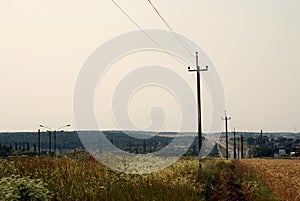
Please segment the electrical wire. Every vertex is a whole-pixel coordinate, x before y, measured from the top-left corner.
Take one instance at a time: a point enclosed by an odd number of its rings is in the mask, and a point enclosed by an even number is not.
[[[174,55],[169,52],[164,48],[149,35],[144,29],[133,20],[125,10],[121,8],[122,7],[118,5],[120,4],[118,4],[113,0],[112,1],[115,5],[129,20],[140,30],[155,44],[164,52],[180,63],[184,65],[192,66],[194,65],[192,65],[186,61],[182,59],[175,57]]]
[[[154,10],[166,26],[169,30],[174,36],[185,50],[193,57],[194,57],[194,53],[195,51],[186,43],[185,42],[174,30],[172,27],[166,20],[158,10],[153,3],[149,0],[148,1],[149,3]]]
[[[164,52],[180,63],[184,65],[188,65],[195,69],[197,69],[196,68],[189,64],[189,63],[182,59],[179,59],[170,53],[157,42],[138,24],[134,21],[124,9],[117,3],[113,0],[112,1],[114,4],[127,18],[140,30],[155,44]],[[159,12],[155,6],[154,6],[150,0],[148,0],[148,1],[157,13],[168,28],[174,35],[175,37],[189,54],[194,57],[194,56],[188,48],[193,49],[185,43],[178,35],[165,19],[163,17]],[[220,111],[222,110],[220,105],[217,102],[218,108]],[[204,102],[208,105],[209,105],[207,101],[204,97]],[[208,109],[211,113],[212,111],[212,110],[209,106]],[[211,80],[209,76],[209,80],[211,83]],[[213,89],[212,88],[212,93],[214,93]]]

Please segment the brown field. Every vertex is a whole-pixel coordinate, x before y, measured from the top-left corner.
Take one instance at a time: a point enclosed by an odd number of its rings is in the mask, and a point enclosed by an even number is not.
[[[245,160],[240,160],[239,163],[243,169],[247,169],[254,172],[257,176],[261,177],[263,181],[281,200],[290,201],[300,201],[300,160],[284,160],[262,159],[247,159]]]

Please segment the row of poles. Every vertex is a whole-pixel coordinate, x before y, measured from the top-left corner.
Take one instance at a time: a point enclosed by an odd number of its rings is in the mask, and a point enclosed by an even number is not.
[[[203,69],[202,70],[198,64],[198,52],[196,52],[196,69],[191,69],[191,67],[188,67],[188,72],[196,72],[196,78],[197,92],[197,96],[198,120],[198,142],[199,162],[199,167],[201,170],[201,163],[202,157],[201,158],[202,139],[202,128],[201,109],[201,76],[200,72],[203,71],[208,71],[208,66],[205,66],[207,67]],[[227,116],[226,111],[225,112],[225,116],[226,117],[222,118],[225,122],[226,138],[226,158],[228,161],[228,120],[230,120],[232,118]],[[241,154],[241,158],[243,158],[243,148],[244,150],[243,144],[244,138],[242,134],[241,137],[241,149],[242,153]],[[236,149],[235,134],[235,130],[234,132],[234,158],[236,158]]]
[[[228,120],[231,120],[231,117],[228,117],[226,113],[226,110],[225,112],[225,116],[226,117],[222,118],[225,122],[225,133],[226,143],[225,147],[226,151],[226,160],[228,160],[229,156],[229,150],[228,139],[229,141],[228,132]],[[234,158],[235,159],[240,157],[238,156],[237,155],[236,149],[237,151],[236,142],[236,132],[234,127],[233,136],[234,144],[233,148]],[[241,157],[243,160],[244,156],[244,137],[245,136],[241,135]],[[239,152],[239,147],[238,149],[238,154]],[[239,146],[239,141],[238,144]]]
[[[225,127],[226,143],[226,159],[228,160],[228,129],[228,120],[232,119],[226,115],[226,113],[225,111],[225,116],[226,117],[222,118],[225,122]],[[234,145],[233,150],[234,148],[234,159],[238,158],[237,157],[236,150],[236,132],[234,127],[233,135]],[[244,156],[243,150],[244,152],[244,138],[242,134],[241,136],[241,156],[242,160]],[[259,144],[261,145],[263,141],[263,132],[261,129],[259,139]],[[259,154],[260,159],[262,157],[262,153],[260,149]]]
[[[46,128],[48,133],[48,152],[50,156],[51,154],[51,146],[52,148],[51,139],[51,134],[53,131],[54,148],[54,155],[56,155],[57,142],[56,137],[57,132],[63,132],[62,128],[68,127],[72,126],[69,124],[68,125],[64,125],[55,130],[53,130],[48,126],[43,125],[39,125],[39,127],[44,128]],[[40,157],[41,153],[41,132],[39,128],[38,130],[38,154]]]

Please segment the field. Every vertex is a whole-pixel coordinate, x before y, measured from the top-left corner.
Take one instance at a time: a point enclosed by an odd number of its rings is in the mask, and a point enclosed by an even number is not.
[[[257,159],[248,159],[246,160],[240,160],[239,163],[241,169],[245,169],[250,170],[255,172],[255,175],[258,175],[271,190],[283,200],[294,201],[300,201],[300,160],[279,160]]]
[[[253,177],[248,177],[242,174],[239,168],[239,161],[227,161],[215,159],[208,159],[204,161],[201,171],[198,171],[198,162],[196,158],[185,158],[165,169],[155,173],[139,175],[126,174],[114,171],[100,164],[96,161],[89,157],[83,158],[71,158],[31,157],[23,158],[6,158],[0,159],[0,200],[30,200],[31,196],[40,196],[38,200],[116,200],[120,201],[125,200],[176,200],[228,200],[232,201],[237,200],[276,200],[276,198],[270,190],[259,180]]]

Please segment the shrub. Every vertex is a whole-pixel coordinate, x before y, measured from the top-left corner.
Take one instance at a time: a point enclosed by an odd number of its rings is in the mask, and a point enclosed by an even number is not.
[[[18,175],[12,175],[9,177],[4,177],[0,179],[0,200],[21,200],[42,201],[46,201],[50,199],[51,199],[51,197],[50,193],[46,187],[46,186],[41,180],[37,180],[31,179],[28,177],[21,177]]]

